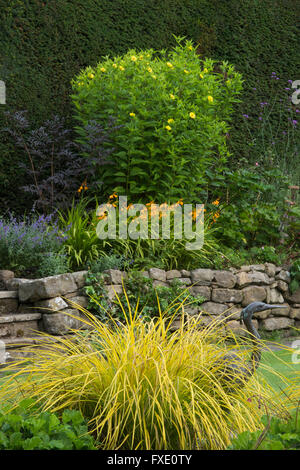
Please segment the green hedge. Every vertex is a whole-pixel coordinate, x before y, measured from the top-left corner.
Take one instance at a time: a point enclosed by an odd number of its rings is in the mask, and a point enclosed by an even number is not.
[[[129,48],[142,49],[152,48],[159,50],[173,46],[175,42],[173,35],[187,37],[199,43],[199,53],[220,60],[229,60],[245,78],[244,105],[239,105],[231,141],[236,155],[247,155],[244,136],[239,131],[239,117],[243,109],[251,110],[254,97],[252,89],[259,81],[261,98],[265,100],[270,96],[269,75],[274,70],[283,81],[299,79],[299,29],[296,24],[300,8],[299,2],[292,0],[207,0],[130,0],[11,0],[7,2],[0,0],[0,78],[7,83],[7,106],[0,105],[0,130],[5,123],[2,112],[6,109],[13,110],[28,109],[32,118],[39,124],[53,113],[65,115],[70,123],[71,117],[70,81],[83,67],[96,64],[102,56],[126,53]],[[17,161],[25,156],[15,155],[12,145],[1,135],[0,146],[0,184],[7,206],[19,208],[27,204],[23,197],[19,198],[15,186],[11,189],[11,181],[22,180],[22,174],[17,168]]]

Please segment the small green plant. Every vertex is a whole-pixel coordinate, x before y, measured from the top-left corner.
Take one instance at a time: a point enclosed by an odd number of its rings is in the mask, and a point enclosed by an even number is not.
[[[64,253],[57,253],[49,252],[46,256],[41,259],[39,266],[36,273],[38,277],[44,277],[56,275],[65,273],[69,271],[69,261],[67,255]]]
[[[300,418],[299,407],[290,414],[288,418],[283,419],[283,418],[273,416],[271,417],[267,414],[262,417],[261,422],[264,427],[263,431],[259,430],[254,432],[246,431],[238,435],[227,449],[230,450],[300,450]]]
[[[80,201],[76,202],[73,200],[72,206],[64,213],[62,212],[58,212],[60,225],[67,235],[64,245],[65,252],[67,253],[69,260],[70,268],[75,270],[81,267],[86,267],[87,263],[98,258],[105,253],[101,249],[100,241],[97,236],[95,228],[96,222],[96,209],[89,211],[87,207],[90,201],[82,198]]]
[[[95,449],[93,438],[89,435],[87,426],[81,414],[78,410],[73,410],[65,409],[60,416],[52,412],[42,411],[36,408],[33,400],[29,398],[24,400],[19,403],[17,408],[7,413],[0,413],[0,450],[90,450]]]
[[[106,270],[111,269],[123,270],[123,269],[127,264],[128,263],[125,257],[121,255],[112,253],[113,254],[105,254],[101,257],[89,263],[88,262],[89,269],[93,272],[100,273]]]

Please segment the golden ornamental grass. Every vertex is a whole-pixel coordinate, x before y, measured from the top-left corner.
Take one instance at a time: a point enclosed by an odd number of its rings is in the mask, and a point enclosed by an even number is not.
[[[271,401],[273,392],[266,385],[262,386],[255,375],[241,390],[236,386],[236,390],[229,392],[221,379],[222,358],[227,351],[222,333],[222,322],[214,322],[204,329],[199,329],[200,318],[186,323],[182,321],[180,330],[171,333],[171,327],[174,317],[170,318],[158,309],[158,318],[148,323],[143,322],[138,313],[138,305],[133,313],[128,302],[129,312],[124,325],[112,320],[110,325],[102,323],[87,311],[77,306],[85,317],[81,320],[90,330],[72,330],[72,335],[60,338],[50,346],[49,335],[42,333],[38,347],[32,349],[32,358],[21,361],[6,368],[15,370],[4,383],[0,391],[0,400],[10,401],[14,404],[25,397],[31,397],[46,410],[58,411],[67,408],[78,409],[89,422],[90,432],[97,437],[100,449],[160,450],[225,449],[234,434],[247,430],[256,430],[259,425],[259,420],[264,411],[257,401],[249,398],[257,396],[264,402]],[[179,302],[175,316],[184,310],[183,302]],[[246,360],[246,351],[242,348],[239,354],[241,360]]]

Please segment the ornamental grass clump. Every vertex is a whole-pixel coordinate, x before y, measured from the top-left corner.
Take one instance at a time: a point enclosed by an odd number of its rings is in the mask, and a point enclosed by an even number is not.
[[[127,195],[131,201],[135,202],[139,199],[173,202],[182,197],[190,202],[197,197],[200,185],[205,186],[207,179],[205,172],[209,169],[215,173],[222,170],[229,154],[226,147],[226,136],[233,107],[241,88],[241,76],[226,62],[219,64],[209,58],[201,61],[191,41],[184,43],[178,38],[178,45],[173,50],[156,52],[152,49],[138,52],[132,49],[122,56],[105,59],[93,68],[89,66],[78,74],[72,82],[73,90],[72,99],[78,124],[77,129],[80,142],[84,143],[87,138],[84,128],[90,119],[105,125],[109,116],[113,118],[119,129],[112,137],[110,145],[114,148],[110,155],[110,164],[101,166],[99,176],[103,184],[103,192],[109,194],[113,191]]]
[[[110,325],[102,323],[81,308],[86,317],[81,320],[91,330],[83,332],[79,330],[73,331],[72,337],[62,337],[45,348],[32,349],[33,358],[10,366],[14,371],[3,383],[0,393],[0,399],[14,402],[30,396],[46,411],[61,412],[66,408],[79,410],[89,424],[89,432],[96,438],[100,449],[160,450],[165,449],[225,449],[229,444],[232,436],[247,430],[252,431],[257,429],[262,410],[255,400],[248,398],[256,396],[271,403],[271,391],[261,386],[255,376],[241,390],[237,387],[229,393],[220,377],[222,358],[227,350],[221,340],[222,322],[215,322],[199,331],[200,320],[189,322],[173,333],[171,327],[174,317],[168,320],[160,311],[156,319],[146,323],[139,319],[138,306],[134,312],[129,309],[125,325],[112,320]],[[177,314],[183,309],[183,302],[179,302]],[[41,344],[47,340],[47,335],[41,336]]]

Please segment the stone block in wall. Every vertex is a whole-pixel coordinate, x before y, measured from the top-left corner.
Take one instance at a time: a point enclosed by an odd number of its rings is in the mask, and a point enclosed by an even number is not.
[[[34,303],[19,303],[17,313],[22,313],[20,314],[27,313],[31,313],[36,312],[36,310],[34,306]]]
[[[30,280],[22,278],[14,278],[6,281],[5,284],[7,290],[16,291],[18,291],[20,284],[28,282],[30,282]]]
[[[300,320],[300,308],[291,308],[290,311],[290,315],[289,313],[290,318],[297,320]]]
[[[17,312],[18,306],[18,299],[16,298],[0,298],[0,315]]]
[[[276,266],[272,263],[265,263],[266,271],[267,275],[272,278],[275,277],[276,271]]]
[[[70,292],[73,292],[77,290],[77,286],[73,277],[71,274],[62,274],[60,275],[52,276],[44,278],[29,281],[25,283],[21,283],[19,286],[19,298],[20,302],[32,302],[64,295]]]
[[[35,313],[29,314],[20,314],[6,315],[0,316],[0,338],[4,339],[5,338],[15,337],[20,338],[26,337],[34,335],[37,330],[39,330],[39,325],[38,323],[41,318],[41,314]]]
[[[201,307],[193,304],[191,305],[184,306],[184,312],[189,315],[192,316],[194,316],[200,313]]]
[[[289,271],[283,270],[282,270],[274,276],[276,280],[281,280],[288,283],[290,282],[290,275]]]
[[[272,316],[280,317],[287,316],[288,318],[290,311],[290,306],[287,304],[281,304],[283,305],[281,306],[285,308],[277,308],[272,309],[269,311]]]
[[[299,288],[292,294],[288,292],[284,295],[285,298],[289,303],[296,304],[300,303],[300,288]]]
[[[201,296],[205,298],[206,300],[210,300],[211,298],[211,288],[207,286],[192,286],[190,291],[192,295],[197,296]]]
[[[288,283],[285,282],[281,280],[277,280],[279,281],[276,281],[277,286],[276,286],[278,289],[279,290],[283,293],[287,292],[289,288],[289,287]]]
[[[262,324],[263,328],[267,331],[271,331],[288,328],[292,326],[294,326],[294,320],[290,318],[286,317],[271,317],[273,318],[268,318],[264,320],[262,320]]]
[[[250,272],[250,267],[247,265],[242,265],[240,268],[240,272]]]
[[[78,296],[73,296],[69,298],[70,297],[66,296],[66,301],[67,301],[69,306],[71,306],[71,308],[78,308],[75,306],[79,306],[85,309],[87,308],[89,302],[89,298],[87,296],[77,295]]]
[[[103,273],[108,280],[108,283],[111,284],[115,284],[119,285],[122,284],[122,280],[126,278],[127,278],[127,273],[123,271],[113,269],[109,269],[104,271],[103,272]]]
[[[170,287],[168,282],[166,282],[158,280],[154,280],[152,285],[153,285],[154,288],[162,286],[163,287]]]
[[[85,271],[80,271],[74,272],[72,273],[73,279],[74,279],[76,284],[79,289],[83,287],[84,287],[85,283],[85,279],[88,273],[88,271],[84,270]]]
[[[60,296],[49,299],[42,300],[34,303],[35,310],[40,312],[43,313],[47,313],[56,312],[63,309],[68,308],[68,305]]]
[[[238,273],[237,272],[236,279],[236,283],[238,287],[245,287],[251,284],[251,278],[249,277],[249,273],[246,271],[242,271]]]
[[[268,285],[270,284],[270,280],[269,276],[265,273],[261,272],[241,272],[236,275],[236,281],[238,286],[241,287],[245,287],[252,284],[257,285]]]
[[[250,265],[248,266],[251,272],[252,271],[265,272],[266,270],[266,266],[263,264],[253,264],[255,265]]]
[[[231,289],[235,286],[236,282],[236,276],[232,273],[229,271],[215,271],[214,273],[214,277],[217,285],[220,287]]]
[[[171,280],[177,278],[181,278],[182,276],[181,271],[175,270],[170,270],[166,272],[166,280]]]
[[[234,320],[230,320],[225,324],[226,332],[228,333],[232,332],[234,335],[245,336],[248,334],[246,327],[238,321],[233,319]],[[252,320],[253,325],[258,331],[258,321],[256,320]]]
[[[246,306],[251,303],[255,301],[259,301],[261,302],[265,301],[266,297],[266,290],[264,287],[258,286],[249,286],[242,289],[243,298],[242,301],[242,306]]]
[[[225,315],[227,319],[234,320],[240,320],[241,310],[242,312],[242,307],[239,305],[235,305],[228,309],[224,314]]]
[[[272,304],[279,304],[284,303],[284,299],[281,293],[275,288],[267,288],[266,291],[266,302]]]
[[[178,278],[179,283],[185,286],[187,286],[191,285],[191,279],[189,278],[185,278],[181,277],[183,278]]]
[[[149,270],[149,274],[150,278],[159,281],[166,282],[167,278],[166,276],[166,272],[164,270],[157,268],[150,268]]]
[[[64,335],[70,333],[70,329],[87,329],[88,325],[80,321],[80,315],[77,309],[67,309],[63,312],[61,312],[50,314],[43,314],[42,319],[43,323],[43,327],[46,332],[53,335]],[[71,317],[70,315],[75,315]]]
[[[7,289],[6,284],[6,283],[14,278],[14,272],[13,272],[9,270],[0,270],[0,289],[5,288]]]
[[[202,314],[197,317],[197,321],[196,326],[197,324],[197,329],[202,329],[207,327],[213,324],[215,324],[217,331],[218,329],[218,334],[225,334],[225,317],[222,315],[215,316],[205,315]]]
[[[208,285],[214,278],[214,271],[210,269],[197,269],[192,271],[191,272],[191,280],[193,284],[200,285],[204,283],[203,285]]]
[[[185,269],[181,270],[181,273],[182,277],[189,277],[191,276],[191,272],[188,270],[183,270]]]
[[[204,302],[200,307],[202,311],[212,315],[222,315],[227,309],[228,311],[228,306],[225,304],[218,303],[212,302]]]
[[[109,285],[105,286],[109,300],[113,300],[116,296],[117,293],[118,295],[118,296],[124,292],[123,290],[123,286],[122,285],[118,285],[114,284],[116,285]]]
[[[241,303],[243,295],[241,291],[240,290],[217,288],[212,290],[212,300],[213,302],[222,303],[228,302],[237,303]]]

